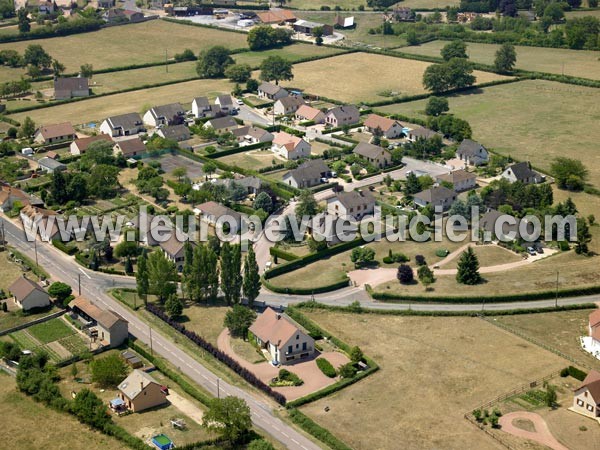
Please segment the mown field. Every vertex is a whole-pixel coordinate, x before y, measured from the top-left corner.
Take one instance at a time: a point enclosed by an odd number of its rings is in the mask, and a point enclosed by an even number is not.
[[[567,75],[595,79],[600,79],[600,52],[595,51],[575,50],[521,46],[516,46],[517,57],[516,68],[525,70]],[[471,61],[493,65],[496,52],[500,46],[495,44],[467,43],[467,52]],[[440,51],[449,41],[437,41],[430,42],[417,46],[404,47],[399,50],[406,53],[440,57]]]
[[[583,160],[590,173],[590,182],[600,187],[600,152],[597,145],[600,140],[600,129],[597,125],[600,114],[600,104],[597,100],[600,90],[592,88],[564,84],[540,80],[529,80],[516,83],[489,87],[462,95],[449,96],[450,111],[471,123],[474,138],[503,155],[509,155],[520,160],[530,160],[533,165],[543,170],[549,170],[554,157],[565,156]],[[416,101],[377,108],[382,112],[404,114],[409,116],[424,117],[425,101]]]
[[[324,61],[315,61],[294,65],[294,79],[284,84],[305,90],[310,93],[345,102],[371,102],[386,99],[388,92],[392,92],[397,96],[405,96],[425,93],[422,82],[423,73],[430,64],[425,62],[364,53],[351,54],[335,56]],[[496,74],[476,71],[477,82],[482,83],[504,78]]]
[[[292,7],[299,9],[312,9],[319,10],[323,4],[333,9],[338,6],[345,10],[356,10],[361,4],[368,10],[367,2],[364,0],[331,0],[327,1],[323,0],[294,0]],[[432,9],[436,8],[443,9],[447,6],[458,5],[460,1],[456,0],[405,0],[401,2],[401,6],[405,6],[418,9],[419,8]],[[390,6],[390,11],[394,6]],[[356,15],[360,15],[363,13],[359,13]]]
[[[203,49],[216,45],[221,45],[231,49],[246,47],[246,35],[239,33],[235,33],[214,29],[181,25],[160,20],[153,20],[144,23],[106,28],[98,31],[62,37],[0,44],[0,50],[13,49],[22,53],[29,44],[40,44],[54,58],[64,64],[68,73],[76,72],[82,64],[88,63],[93,65],[95,69],[124,66],[134,64],[164,61],[166,54],[169,58],[187,48],[192,49],[196,54]],[[22,71],[15,69],[6,69],[1,75],[14,72],[13,79],[18,79]],[[0,81],[7,81],[1,77]]]
[[[333,395],[302,407],[303,412],[342,439],[353,449],[362,450],[377,448],[382,450],[435,448],[454,449],[496,449],[501,447],[463,418],[463,414],[480,404],[517,386],[565,367],[568,363],[553,354],[477,318],[390,317],[373,315],[355,315],[318,311],[307,314],[325,329],[352,345],[358,345],[380,365],[381,370],[364,380]]]

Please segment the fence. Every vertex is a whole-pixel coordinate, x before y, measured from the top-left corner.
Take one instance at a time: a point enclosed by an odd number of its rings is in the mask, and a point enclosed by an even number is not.
[[[468,414],[465,414],[464,417],[468,421],[475,426],[492,438],[497,442],[506,448],[510,450],[516,450],[516,449],[503,440],[498,436],[494,433],[487,429],[483,424],[478,422]]]
[[[62,310],[57,312],[56,312],[40,318],[20,325],[14,327],[6,330],[0,331],[0,336],[2,336],[13,333],[20,330],[24,329],[37,324],[42,323],[61,316],[66,313],[66,310]]]

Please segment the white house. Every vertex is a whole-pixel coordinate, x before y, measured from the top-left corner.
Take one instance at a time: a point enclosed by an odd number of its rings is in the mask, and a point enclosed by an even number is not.
[[[600,416],[600,372],[592,369],[587,375],[580,386],[574,390],[574,397],[573,406],[569,409],[580,414],[596,419]]]
[[[311,145],[306,141],[300,137],[291,135],[285,132],[275,132],[271,150],[288,160],[296,160],[296,159],[309,157],[311,153]]]
[[[273,106],[273,110],[274,114],[278,116],[285,115],[289,115],[293,114],[297,111],[300,106],[306,104],[303,98],[299,96],[288,96],[279,99],[275,102]]]
[[[48,294],[43,288],[33,281],[27,278],[24,275],[20,277],[10,285],[9,290],[16,305],[23,310],[26,311],[33,309],[46,307],[50,305],[50,299]]]
[[[295,361],[308,358],[314,354],[315,348],[314,339],[307,334],[303,329],[290,318],[286,315],[277,312],[268,306],[263,313],[259,316],[249,329],[257,344],[268,351],[274,365],[283,364],[289,364]]]
[[[312,187],[322,183],[324,178],[328,177],[331,171],[321,158],[307,161],[300,165],[295,169],[291,170],[282,176],[282,181],[286,184],[296,188],[303,189]]]
[[[240,146],[257,144],[260,143],[272,142],[274,138],[273,134],[261,128],[252,126],[245,126],[234,130],[232,132]]]
[[[153,127],[178,125],[183,123],[185,115],[185,111],[181,104],[177,103],[170,104],[152,107],[144,114],[143,119],[144,124]]]
[[[385,138],[389,139],[402,137],[403,131],[403,125],[397,121],[392,119],[375,114],[370,114],[367,118],[364,123],[366,130],[374,134],[378,128],[381,132]]]
[[[207,97],[196,97],[192,102],[192,112],[195,118],[210,118],[217,117],[221,112],[221,108],[217,105],[211,105]]]
[[[541,175],[535,171],[531,169],[529,162],[520,162],[507,167],[501,175],[501,177],[507,180],[512,183],[519,181],[525,184],[535,184],[540,183],[544,180]]]
[[[225,133],[232,132],[238,128],[239,126],[235,120],[230,116],[226,116],[224,117],[216,118],[208,120],[203,126],[206,129],[212,128],[217,134],[221,134]]]
[[[233,98],[229,95],[221,95],[217,97],[215,101],[215,105],[219,107],[222,113],[227,114],[228,114],[235,108],[234,105]]]
[[[272,84],[273,83],[263,82],[258,88],[258,97],[262,99],[270,100],[274,101],[289,95],[289,92],[285,89],[278,85]]]
[[[373,195],[368,191],[351,191],[349,192],[339,192],[333,197],[327,199],[327,212],[332,216],[355,221],[360,221],[363,217],[373,215],[376,201]]]
[[[113,137],[134,135],[145,131],[142,119],[138,113],[133,113],[121,114],[123,115],[111,116],[104,120],[100,126],[100,132]]]
[[[439,183],[446,182],[451,184],[455,192],[460,192],[476,188],[477,184],[476,185],[477,176],[474,174],[466,171],[462,169],[456,170],[446,174],[438,175],[435,180]]]
[[[464,139],[461,143],[456,152],[456,157],[470,165],[478,166],[485,163],[489,161],[489,153],[485,147],[481,144],[475,141],[468,139]]]

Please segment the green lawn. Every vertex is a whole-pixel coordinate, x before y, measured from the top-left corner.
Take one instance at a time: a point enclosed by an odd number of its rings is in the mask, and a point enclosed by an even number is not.
[[[597,125],[600,115],[599,90],[597,89],[539,80],[532,80],[485,88],[462,95],[449,96],[450,111],[471,124],[474,139],[502,154],[521,160],[530,160],[533,165],[543,170],[549,170],[554,157],[565,156],[582,160],[590,172],[589,181],[600,188],[600,153],[597,148],[600,137],[600,129]],[[385,113],[398,113],[414,117],[424,117],[425,100],[386,106],[377,109]]]
[[[34,325],[27,329],[30,334],[42,343],[48,343],[53,342],[71,335],[75,333],[75,330],[69,326],[60,317],[49,321]]]
[[[600,79],[600,63],[599,59],[600,53],[596,51],[575,50],[521,46],[516,46],[517,56],[516,68],[525,70],[567,75],[595,79]],[[500,46],[495,44],[467,43],[467,50],[470,60],[481,63],[493,65],[496,52]],[[439,57],[441,48],[443,48],[449,41],[433,41],[422,45],[401,48],[400,51],[407,53]]]
[[[259,151],[261,150],[252,150],[250,151],[226,156],[218,159],[218,160],[227,164],[247,169],[257,170],[264,167],[270,167],[273,163],[274,160],[276,165],[284,161],[279,160],[270,150]]]

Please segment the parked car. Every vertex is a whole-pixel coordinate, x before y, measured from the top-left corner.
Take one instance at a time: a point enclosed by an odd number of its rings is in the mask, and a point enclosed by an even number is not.
[[[535,256],[536,254],[536,252],[534,248],[532,247],[528,247],[527,249],[527,253],[532,256]]]
[[[244,103],[242,99],[237,99],[236,102],[238,105],[243,105]]]
[[[328,183],[328,178],[324,177],[323,177],[320,179],[321,183]]]

